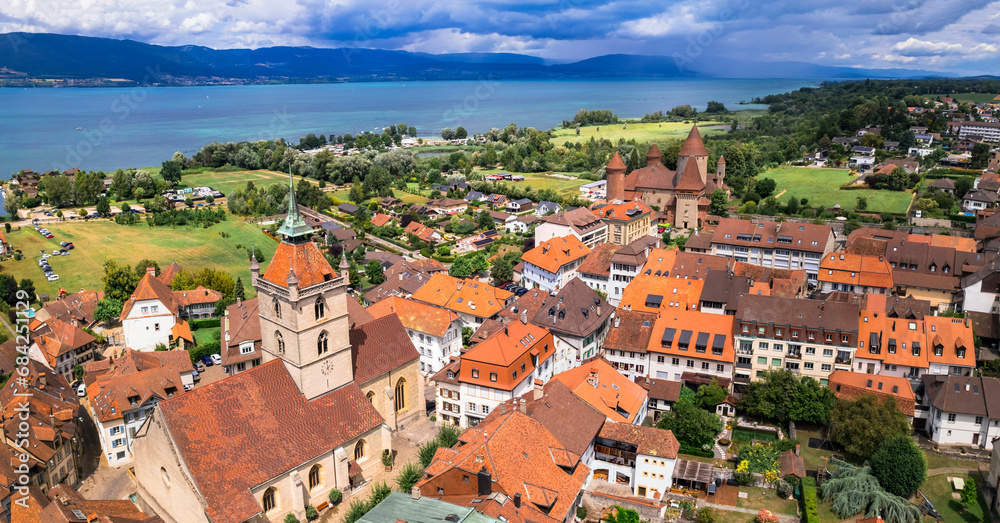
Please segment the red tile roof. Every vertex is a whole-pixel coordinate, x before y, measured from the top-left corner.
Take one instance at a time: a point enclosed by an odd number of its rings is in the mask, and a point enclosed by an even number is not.
[[[593,248],[590,253],[578,268],[578,272],[588,274],[600,275],[606,277],[610,275],[610,263],[611,258],[622,246],[610,243],[600,243]]]
[[[461,356],[461,371],[459,377],[461,382],[510,391],[533,373],[534,369],[555,354],[555,346],[551,333],[546,329],[530,323],[526,324],[519,321],[513,321],[494,332],[487,338],[474,346]]]
[[[373,304],[365,309],[375,318],[379,318],[395,314],[406,328],[439,337],[444,337],[453,322],[458,320],[458,315],[451,311],[412,300],[399,297],[391,297]]]
[[[264,279],[274,284],[284,287],[288,286],[289,272],[293,272],[297,281],[298,288],[303,289],[339,277],[315,244],[311,242],[298,243],[294,244],[282,241],[278,247],[263,275]]]
[[[385,214],[377,213],[371,218],[371,222],[373,226],[377,227],[381,227],[391,222],[392,218]]]
[[[139,301],[150,300],[158,300],[173,314],[178,314],[178,309],[174,299],[174,294],[170,287],[157,279],[150,273],[146,273],[140,280],[135,290],[132,294],[129,300],[125,303],[120,317],[124,319],[128,316],[135,303]]]
[[[676,459],[679,451],[679,442],[670,430],[618,422],[608,421],[604,425],[599,434],[601,438],[637,445],[636,453],[645,455]]]
[[[351,345],[354,368],[353,374],[355,382],[362,385],[382,375],[419,358],[419,354],[411,341],[398,317],[390,314],[351,329],[349,336]]]
[[[197,304],[206,304],[215,303],[222,299],[222,293],[199,285],[196,289],[190,290],[174,291],[174,299],[179,307],[186,307]]]
[[[499,313],[506,305],[507,300],[513,296],[512,292],[496,288],[488,284],[471,279],[459,279],[443,273],[436,273],[412,295],[412,299],[461,313],[483,318],[489,318]]]
[[[552,379],[563,383],[579,397],[601,412],[610,420],[631,423],[646,402],[647,394],[644,389],[621,374],[605,360],[600,358],[593,358],[574,368],[555,375]]]
[[[708,154],[698,128],[696,124],[691,129],[688,136],[683,143],[678,155],[681,156],[707,156]]]
[[[579,260],[587,256],[591,251],[574,234],[561,237],[557,237],[541,242],[534,248],[523,254],[522,261],[543,269],[551,273],[557,273],[561,267]]]
[[[705,183],[701,178],[700,171],[697,162],[692,161],[688,161],[682,174],[675,187],[676,190],[683,191],[699,191],[705,189]]]
[[[226,314],[221,321],[221,338],[225,344],[221,352],[221,356],[223,360],[223,365],[229,365],[262,357],[260,351],[262,343],[258,305],[258,297],[227,306]],[[254,346],[254,352],[249,354],[241,354],[240,343],[253,340]]]
[[[622,160],[618,152],[615,152],[612,158],[607,165],[605,169],[626,169],[626,166]]]
[[[272,361],[225,379],[196,389],[186,394],[160,402],[158,407],[180,454],[206,504],[205,510],[212,523],[238,523],[255,516],[262,511],[250,489],[320,456],[382,424],[383,420],[355,383],[351,383],[310,401],[305,400],[280,359]]]
[[[853,399],[863,394],[872,394],[893,397],[901,411],[909,416],[914,416],[915,396],[912,387],[906,378],[883,375],[866,374],[844,370],[835,370],[829,377],[829,387],[838,398]]]

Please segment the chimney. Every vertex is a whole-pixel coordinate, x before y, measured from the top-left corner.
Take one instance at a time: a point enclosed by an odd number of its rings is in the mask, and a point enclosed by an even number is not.
[[[526,400],[522,398],[519,401],[519,409],[522,414],[526,414]]]
[[[421,497],[421,492],[419,487],[415,486],[411,488],[411,499],[415,500],[419,500]]]
[[[155,267],[147,267],[146,269],[146,273],[150,275],[155,277]]]
[[[500,408],[501,414],[502,415],[506,414],[506,401],[502,401],[500,404]]]
[[[533,401],[537,401],[543,398],[543,384],[541,379],[535,379],[533,383]]]
[[[492,492],[491,477],[490,473],[483,467],[477,474],[478,496],[487,496]]]
[[[513,499],[514,507],[516,508],[520,508],[521,506],[521,493],[518,492],[514,494]]]
[[[520,317],[520,321],[524,324],[526,325],[528,323],[527,316],[527,311],[526,309],[521,311]]]
[[[507,326],[505,326],[504,329],[504,334],[509,337],[509,330]]]
[[[800,455],[801,447],[801,445],[800,444],[796,444],[795,451],[795,455],[798,456]]]

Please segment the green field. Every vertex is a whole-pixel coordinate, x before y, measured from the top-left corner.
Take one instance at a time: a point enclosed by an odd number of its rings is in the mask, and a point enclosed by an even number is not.
[[[196,345],[205,345],[220,338],[221,327],[216,327],[209,327],[196,329],[192,331],[193,337],[194,335]]]
[[[238,187],[245,187],[248,181],[253,181],[256,187],[267,186],[277,182],[287,184],[289,175],[265,170],[259,170],[251,171],[214,172],[208,171],[182,175],[181,186],[185,188],[203,186],[209,186],[227,195]],[[294,182],[298,183],[300,178],[296,178]]]
[[[758,178],[771,178],[777,183],[776,194],[786,191],[778,200],[786,203],[791,196],[801,199],[806,197],[810,206],[821,206],[828,209],[837,204],[843,209],[854,210],[859,195],[867,198],[867,212],[906,213],[913,194],[906,192],[878,191],[869,189],[859,190],[840,190],[839,188],[853,178],[848,170],[795,167],[784,166],[761,173]]]
[[[948,474],[929,477],[920,490],[931,502],[935,508],[943,517],[944,521],[959,521],[978,522],[983,521],[983,514],[989,512],[982,497],[982,491],[985,486],[980,475],[976,473],[971,475],[960,475],[966,482],[975,480],[980,490],[979,503],[971,506],[962,505],[961,500],[953,498],[953,485],[947,481]]]
[[[525,177],[525,181],[515,182],[498,182],[518,186],[530,186],[532,190],[554,189],[560,196],[571,196],[580,194],[578,188],[582,185],[593,182],[593,180],[578,179],[579,173],[520,173],[499,169],[484,169],[475,171],[484,175],[488,174],[503,173],[519,174]],[[572,177],[569,179],[549,175],[555,174]]]
[[[672,139],[681,139],[686,138],[693,124],[680,122],[663,122],[659,123],[628,123],[625,130],[622,123],[616,124],[581,127],[579,136],[574,129],[559,129],[554,132],[551,142],[556,145],[562,145],[567,143],[589,142],[591,138],[600,139],[606,138],[616,144],[621,137],[627,140],[635,139],[639,143],[656,141],[663,142]],[[703,136],[724,131],[725,124],[712,121],[698,122],[699,130]]]
[[[1000,102],[1000,94],[992,93],[957,93],[955,94],[947,95],[959,102],[971,102],[976,104],[994,102]],[[940,96],[942,97],[946,95],[932,95],[928,94],[924,97],[934,100]]]
[[[7,234],[8,241],[26,256],[20,261],[8,260],[2,264],[2,271],[14,275],[17,279],[30,278],[39,294],[46,293],[55,298],[60,287],[74,293],[82,288],[93,289],[102,287],[103,263],[108,259],[133,264],[144,258],[154,259],[164,268],[173,260],[186,269],[192,271],[205,266],[224,271],[242,279],[248,297],[253,296],[246,250],[236,248],[237,243],[249,248],[251,241],[262,250],[268,262],[278,245],[254,226],[230,215],[229,220],[206,229],[187,227],[149,227],[145,224],[129,227],[106,221],[82,222],[69,222],[46,225],[55,237],[47,240],[31,228],[23,228]],[[60,281],[48,282],[37,265],[43,248],[47,253],[59,247],[59,241],[72,241],[75,247],[69,256],[54,256],[49,260],[54,272],[60,276]],[[218,234],[223,230],[231,237],[223,238]]]

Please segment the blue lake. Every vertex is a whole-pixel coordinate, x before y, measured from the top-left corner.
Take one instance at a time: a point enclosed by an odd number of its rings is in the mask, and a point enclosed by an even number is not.
[[[633,117],[687,103],[703,109],[708,101],[720,101],[732,109],[740,101],[817,84],[820,80],[758,79],[573,80],[501,80],[299,85],[78,89],[0,89],[0,177],[29,167],[37,171],[77,168],[99,170],[157,165],[179,151],[189,155],[207,143],[264,139],[283,137],[295,143],[308,132],[331,135],[366,131],[381,132],[381,127],[401,123],[418,128],[418,136],[437,135],[443,127],[464,126],[471,134],[512,123],[544,129],[557,126],[565,119],[571,119],[579,109],[611,109],[622,117]]]

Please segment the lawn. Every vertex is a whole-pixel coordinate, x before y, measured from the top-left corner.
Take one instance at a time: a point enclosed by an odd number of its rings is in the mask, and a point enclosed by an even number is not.
[[[796,436],[801,445],[801,454],[807,470],[818,470],[823,467],[825,467],[833,453],[832,451],[809,447],[808,443],[811,437],[821,441],[825,440],[822,430],[818,427],[805,427],[805,424],[797,424]]]
[[[499,169],[485,169],[475,171],[484,175],[489,174],[502,173],[520,174],[525,177],[525,181],[513,182],[499,182],[501,183],[510,184],[518,186],[528,186],[533,190],[553,189],[561,196],[571,196],[579,194],[579,187],[593,181],[578,178],[579,173],[520,173]]]
[[[959,102],[971,102],[976,104],[994,102],[1000,102],[1000,94],[990,93],[960,93],[956,94],[947,95]],[[924,95],[924,96],[931,99],[935,99],[940,96],[945,96],[943,95],[929,95]]]
[[[215,327],[208,327],[195,329],[192,333],[195,339],[195,345],[204,345],[217,340],[221,338],[220,334],[221,328],[217,326]]]
[[[794,498],[784,499],[777,496],[777,490],[758,487],[745,486],[741,486],[740,491],[748,494],[747,499],[738,498],[737,505],[740,508],[746,508],[758,511],[762,508],[766,508],[773,513],[778,514],[797,515],[796,509],[798,502]]]
[[[907,211],[912,195],[907,192],[878,191],[869,189],[857,190],[840,190],[841,186],[850,181],[853,177],[847,169],[826,169],[784,166],[761,173],[758,178],[771,178],[777,183],[776,194],[786,191],[779,199],[782,203],[786,203],[793,196],[800,199],[807,198],[809,205],[823,207],[829,209],[838,204],[844,209],[855,209],[858,196],[867,197],[867,212],[884,212],[901,214]]]
[[[630,140],[634,139],[639,143],[654,142],[663,142],[673,139],[685,139],[694,123],[674,122],[646,123],[630,122],[632,123],[581,127],[579,136],[574,129],[559,129],[554,132],[551,142],[556,145],[563,145],[567,142],[574,144],[580,142],[588,142],[593,138],[597,140],[608,139],[615,144],[621,139]],[[698,122],[700,132],[703,136],[724,131],[721,122],[710,121]]]
[[[192,271],[205,266],[224,271],[242,280],[248,296],[253,295],[246,251],[236,249],[237,244],[249,247],[252,242],[262,250],[268,262],[278,245],[257,228],[229,215],[228,220],[207,229],[188,227],[149,227],[145,224],[129,227],[106,221],[80,222],[66,222],[46,225],[55,237],[47,240],[31,228],[11,231],[7,236],[9,242],[27,256],[21,261],[10,260],[3,263],[2,270],[14,275],[18,279],[31,278],[39,294],[47,293],[51,297],[57,296],[58,289],[63,288],[70,292],[86,289],[100,288],[104,261],[110,259],[133,264],[144,258],[155,259],[164,268],[173,260],[184,268]],[[48,283],[38,266],[42,248],[48,252],[59,247],[59,241],[72,241],[75,246],[68,257],[53,256],[49,262],[61,280]],[[223,231],[230,235],[227,239],[220,236]]]
[[[947,475],[929,477],[920,490],[930,501],[946,522],[956,522],[960,521],[975,522],[983,521],[984,510],[988,513],[988,508],[984,507],[985,503],[981,495],[978,504],[967,506],[963,505],[959,499],[954,499],[952,495],[954,491],[952,486],[947,480]],[[981,476],[977,473],[970,476],[964,476],[965,481],[971,481],[974,477],[982,493],[983,484]]]
[[[943,456],[929,451],[925,453],[928,465],[928,470],[938,469],[939,468],[963,468],[971,470],[977,470],[977,464],[975,461]]]
[[[227,195],[238,187],[245,187],[248,181],[253,181],[256,187],[264,187],[276,183],[288,184],[288,174],[264,170],[255,171],[224,171],[216,172],[206,171],[187,174],[182,174],[180,187],[187,188],[203,186],[209,186]],[[296,177],[295,184],[302,178]]]

